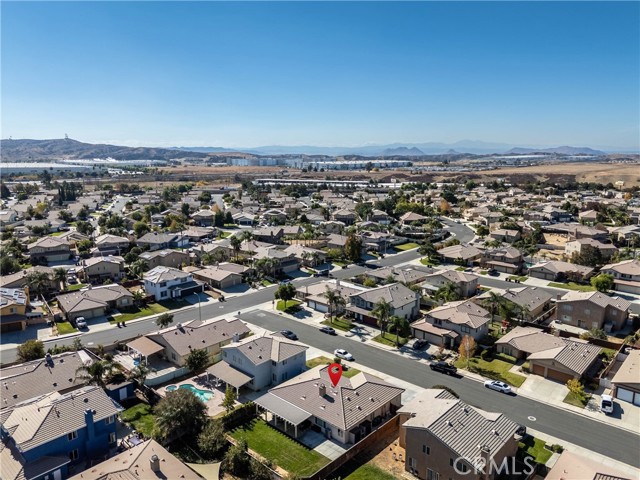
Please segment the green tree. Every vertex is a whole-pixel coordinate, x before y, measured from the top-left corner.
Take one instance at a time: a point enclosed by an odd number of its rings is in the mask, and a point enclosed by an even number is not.
[[[192,349],[188,355],[185,359],[185,364],[188,369],[192,372],[199,372],[203,370],[210,363],[210,359],[208,353],[206,349]]]
[[[462,340],[460,344],[459,349],[460,359],[466,361],[467,369],[469,366],[470,360],[474,355],[476,351],[477,347],[475,340],[470,335],[465,335]]]
[[[225,224],[232,225],[235,223],[232,215],[230,211],[227,211],[225,214],[225,221],[224,219]]]
[[[577,264],[585,266],[594,267],[598,265],[602,264],[602,254],[599,248],[589,245],[583,245],[580,252],[574,252],[571,257],[571,262]]]
[[[590,282],[593,287],[599,292],[606,293],[613,288],[614,284],[614,277],[611,275],[602,273],[597,276],[591,278]]]
[[[30,339],[19,345],[17,349],[17,357],[18,361],[22,362],[26,362],[37,359],[44,358],[45,354],[44,345],[43,341]]]
[[[452,282],[446,282],[445,284],[438,288],[433,297],[438,300],[442,300],[446,302],[456,301],[460,299],[457,286]]]
[[[220,211],[215,212],[214,221],[214,225],[219,228],[224,227],[224,226],[225,220],[224,222],[225,217],[224,213]]]
[[[148,224],[144,222],[140,221],[135,223],[134,222],[133,229],[135,234],[137,238],[139,238],[143,236],[150,231],[150,228]]]
[[[129,265],[129,274],[134,278],[142,279],[145,273],[148,269],[148,265],[144,259],[139,259]]]
[[[61,282],[63,290],[66,289],[67,281],[67,270],[62,267],[58,267],[60,268],[55,268],[53,274],[53,278],[59,285]]]
[[[231,235],[233,236],[229,237],[229,241],[234,251],[234,256],[236,260],[239,258],[239,254],[243,240],[242,239],[239,235]]]
[[[481,225],[476,229],[476,233],[478,237],[483,238],[487,236],[490,233],[488,228],[486,226],[482,225]]]
[[[191,390],[183,389],[178,389],[167,393],[165,397],[161,399],[154,409],[154,413],[157,427],[156,435],[161,439],[168,440],[179,438],[186,433],[191,437],[197,437],[205,424],[207,417],[206,406]]]
[[[503,297],[492,290],[488,292],[488,297],[483,301],[483,305],[488,307],[490,310],[492,324],[494,321],[495,314],[503,302]]]
[[[48,286],[51,281],[50,275],[44,272],[35,270],[26,275],[26,285],[28,286],[30,295],[40,296],[47,290]]]
[[[232,445],[227,451],[224,457],[222,464],[223,470],[239,478],[248,478],[249,471],[251,466],[250,461],[251,459],[247,452],[247,442],[243,439],[238,441],[236,445]]]
[[[101,360],[99,361],[95,361],[88,365],[82,365],[76,369],[75,379],[81,379],[83,383],[87,383],[97,385],[102,387],[109,382],[110,378],[112,377],[115,366],[113,362],[106,360]]]
[[[200,450],[208,460],[215,459],[226,448],[227,443],[224,426],[221,420],[210,418],[207,422],[201,433],[198,436],[197,443]]]
[[[156,324],[162,329],[167,327],[173,322],[174,318],[173,314],[168,313],[164,313],[159,316],[158,316],[156,320]]]
[[[353,233],[348,235],[345,244],[344,253],[346,258],[351,261],[355,262],[359,261],[361,257],[362,245],[362,240]]]
[[[396,348],[399,348],[399,336],[401,335],[406,337],[408,332],[410,328],[408,320],[406,318],[393,315],[389,319],[389,328],[395,331],[395,340]]]
[[[288,308],[287,307],[287,302],[295,297],[296,293],[296,287],[291,283],[285,283],[287,284],[280,285],[274,294],[275,298],[278,299],[283,300],[284,304],[284,309]]]
[[[327,286],[323,295],[327,301],[329,309],[330,323],[332,323],[333,319],[333,315],[337,309],[346,305],[346,302],[338,290],[334,290]]]
[[[94,231],[95,230],[93,226],[90,222],[80,220],[76,222],[76,231],[77,231],[83,235],[88,236],[90,236]]]
[[[376,317],[378,326],[379,326],[381,333],[381,337],[383,334],[387,329],[388,320],[392,313],[393,309],[392,305],[383,298],[380,298],[376,303],[374,307],[371,312],[374,317]]]
[[[225,409],[226,412],[229,413],[234,409],[236,400],[237,398],[237,394],[234,388],[229,385],[227,386],[223,400],[221,404]]]
[[[2,255],[0,258],[0,275],[8,275],[20,271],[21,269],[19,262],[13,258],[6,256],[3,249]]]
[[[73,221],[74,218],[72,213],[68,210],[60,210],[58,213],[58,218],[62,220],[67,223]]]
[[[581,399],[583,399],[585,394],[583,385],[579,380],[575,379],[571,379],[567,381],[566,386],[573,395]]]

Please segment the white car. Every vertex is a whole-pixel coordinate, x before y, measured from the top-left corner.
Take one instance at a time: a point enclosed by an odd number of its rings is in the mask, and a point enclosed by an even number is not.
[[[354,357],[350,353],[343,349],[337,349],[334,351],[334,355],[339,358],[350,361],[354,361]]]
[[[601,397],[601,403],[600,408],[602,412],[606,414],[610,414],[613,413],[614,406],[613,399],[610,395],[603,394]]]
[[[83,328],[87,328],[87,324],[85,318],[83,317],[78,317],[76,320],[76,326],[78,329]]]
[[[510,386],[503,382],[492,380],[488,380],[484,382],[484,386],[491,389],[498,391],[502,393],[510,394],[512,391]]]

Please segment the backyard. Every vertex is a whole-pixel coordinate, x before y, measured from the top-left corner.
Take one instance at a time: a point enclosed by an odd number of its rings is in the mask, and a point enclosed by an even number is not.
[[[150,406],[145,403],[140,403],[125,410],[120,414],[123,421],[132,425],[134,429],[142,433],[146,438],[151,438],[155,425],[155,420]]]
[[[245,439],[249,448],[268,460],[274,463],[288,472],[300,476],[308,476],[330,462],[330,459],[306,447],[268,425],[264,420],[254,420],[249,423],[233,430],[230,434],[236,440]]]
[[[499,380],[516,387],[520,387],[526,379],[526,377],[508,371],[514,366],[514,364],[503,360],[495,359],[488,361],[479,357],[472,357],[469,362],[469,371],[476,373],[495,380]],[[467,364],[466,360],[458,359],[455,363],[456,368],[467,368]]]

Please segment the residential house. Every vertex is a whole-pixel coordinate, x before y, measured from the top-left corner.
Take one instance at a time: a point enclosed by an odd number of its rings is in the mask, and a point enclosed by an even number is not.
[[[240,226],[254,226],[256,215],[246,212],[240,212],[232,215],[232,216],[235,223]]]
[[[343,223],[348,226],[352,225],[356,222],[357,216],[355,211],[347,209],[338,209],[332,213],[332,217],[334,221],[338,221]]]
[[[19,222],[17,212],[14,210],[8,209],[4,209],[0,211],[0,228],[5,229],[3,228],[18,226],[16,225],[21,224],[24,222]]]
[[[275,276],[277,276],[298,270],[300,265],[298,258],[292,253],[286,250],[281,250],[272,246],[267,248],[263,247],[256,248],[253,258],[254,266],[256,261],[267,258],[271,259],[276,263],[272,270]]]
[[[473,246],[462,244],[441,248],[437,252],[443,261],[451,263],[458,263],[466,265],[473,265],[473,263],[480,260],[483,252],[479,249]]]
[[[90,286],[85,289],[56,296],[59,307],[68,321],[73,321],[79,317],[83,317],[89,319],[104,316],[111,311],[117,309],[131,307],[133,304],[133,295],[125,288],[117,284],[94,287]]]
[[[36,264],[54,262],[58,262],[68,260],[72,257],[69,244],[67,241],[59,240],[57,237],[47,236],[41,238],[34,242],[28,245],[30,260],[32,264]]]
[[[400,243],[401,240],[393,235],[384,232],[364,231],[359,234],[362,241],[363,248],[368,251],[372,251],[380,253],[385,253],[396,244]]]
[[[510,246],[495,249],[485,250],[480,264],[486,268],[492,268],[500,272],[511,274],[515,274],[519,272],[523,263],[523,257],[521,252],[517,249]]]
[[[244,322],[238,319],[227,320],[221,319],[214,321],[208,320],[204,321],[196,320],[182,324],[177,324],[156,332],[150,333],[126,344],[130,352],[137,358],[149,365],[153,365],[154,355],[165,358],[172,363],[178,366],[184,366],[187,356],[195,349],[205,349],[210,356],[211,362],[220,360],[222,347],[235,340],[245,337],[250,331]]]
[[[293,244],[284,249],[284,252],[293,254],[300,264],[309,267],[314,267],[326,263],[327,254],[322,250],[312,248],[299,244]]]
[[[21,288],[27,286],[27,277],[30,273],[37,272],[47,274],[48,280],[43,285],[44,291],[45,293],[56,292],[60,290],[60,284],[53,279],[54,269],[46,266],[34,266],[9,275],[0,276],[0,287],[11,288]]]
[[[407,212],[401,216],[399,220],[402,225],[408,225],[416,223],[422,224],[429,218],[422,215],[412,212]]]
[[[580,212],[578,216],[580,221],[583,223],[588,224],[594,224],[597,220],[597,218],[598,212],[593,210],[585,210],[587,211]]]
[[[497,229],[491,232],[489,236],[493,239],[497,240],[501,242],[511,244],[520,239],[521,235],[518,230],[505,229]]]
[[[593,272],[592,268],[576,264],[573,264],[561,261],[545,261],[529,267],[528,274],[533,277],[551,281],[564,281],[568,279],[574,279],[580,281],[584,281],[588,279]]]
[[[163,249],[161,250],[149,251],[141,253],[138,257],[145,261],[149,269],[152,269],[159,266],[174,268],[179,268],[185,265],[189,265],[191,262],[190,254],[184,251],[168,249]]]
[[[603,243],[592,238],[581,238],[576,240],[570,241],[565,243],[565,254],[570,258],[574,253],[581,254],[585,246],[589,246],[598,249],[603,259],[608,259],[619,250],[612,243]]]
[[[203,209],[191,215],[191,219],[194,221],[195,225],[202,227],[210,227],[214,226],[215,222],[215,212],[209,209]]]
[[[640,294],[640,260],[635,259],[623,261],[615,264],[609,264],[602,267],[601,273],[612,275],[614,278],[614,290],[621,292],[636,294]]]
[[[278,334],[267,334],[258,337],[252,336],[227,345],[222,348],[222,361],[214,365],[207,370],[209,374],[238,389],[245,386],[255,392],[271,385],[276,385],[294,377],[306,369],[306,351],[309,347],[298,342],[290,340]]]
[[[28,288],[0,288],[0,325],[2,333],[25,330],[28,322],[27,314],[29,306]]]
[[[630,302],[620,297],[611,297],[600,292],[589,292],[569,291],[557,300],[556,320],[562,323],[588,330],[593,328],[605,330],[609,332],[624,328],[628,317]]]
[[[339,294],[345,301],[345,306],[334,306],[334,315],[340,315],[344,313],[348,299],[351,295],[364,291],[364,289],[350,284],[346,285],[339,280],[332,280],[299,287],[296,292],[296,297],[306,303],[309,308],[324,313],[329,312],[329,305],[325,295],[327,288]]]
[[[243,281],[243,277],[241,273],[231,271],[219,266],[209,266],[205,268],[196,270],[192,272],[194,278],[214,288],[223,290],[241,284]]]
[[[343,375],[334,387],[329,377],[327,366],[318,366],[280,385],[270,389],[267,393],[254,401],[263,411],[266,419],[275,427],[295,438],[299,438],[310,428],[319,429],[321,434],[335,442],[346,446],[356,443],[374,430],[377,425],[392,417],[401,406],[401,396],[404,390],[370,374],[361,372],[349,379]]]
[[[419,314],[420,294],[399,283],[395,283],[378,287],[354,294],[349,297],[350,302],[347,309],[357,320],[370,325],[377,326],[377,320],[375,316],[372,312],[376,307],[376,303],[383,299],[391,305],[391,311],[390,316],[396,316],[410,320],[414,319]]]
[[[202,242],[214,237],[216,233],[215,228],[194,226],[189,226],[187,229],[181,232],[184,236],[188,238],[191,243],[196,243]]]
[[[449,302],[428,312],[425,317],[411,324],[412,336],[437,345],[444,344],[447,348],[452,348],[466,335],[471,336],[476,342],[488,334],[488,327],[491,320],[489,312],[470,300],[465,300],[454,302]]]
[[[418,284],[426,280],[428,276],[435,272],[434,268],[411,265],[407,265],[400,267],[395,267],[391,266],[378,269],[366,270],[363,274],[365,277],[373,279],[378,284],[385,282],[392,283],[400,282],[408,286]]]
[[[284,211],[275,209],[271,209],[262,213],[262,218],[268,223],[274,225],[281,225],[285,223],[287,219],[287,215]]]
[[[0,476],[3,480],[36,479],[52,478],[57,479],[67,479],[71,466],[82,465],[89,459],[105,455],[117,445],[116,426],[116,418],[119,408],[99,386],[87,386],[65,394],[54,392],[6,410],[0,416],[0,435],[2,439],[0,446]]]
[[[170,267],[158,266],[145,273],[143,277],[145,292],[149,295],[153,295],[156,301],[178,298],[203,291],[203,284],[194,280],[192,274]]]
[[[192,480],[201,480],[202,477],[168,451],[161,445],[154,440],[147,440],[130,448],[119,454],[95,465],[79,474],[73,476],[68,480],[113,480],[117,479],[138,480],[148,480],[154,478]]]
[[[508,301],[515,305],[519,317],[529,321],[533,320],[551,308],[552,304],[551,302],[554,296],[543,288],[526,286],[527,287],[514,288],[506,290],[502,295],[503,299]]]
[[[77,370],[84,366],[88,366],[98,358],[85,349],[53,355],[47,354],[44,358],[2,368],[0,372],[0,384],[2,384],[2,402],[0,406],[0,411],[10,408],[27,401],[54,392],[64,394],[82,387],[84,383],[77,375]]]
[[[252,230],[253,238],[258,241],[268,243],[274,245],[281,244],[284,233],[283,229],[280,227],[264,227]]]
[[[148,247],[150,251],[160,250],[161,249],[184,248],[188,245],[189,239],[180,233],[169,233],[151,232],[146,234],[137,240],[137,244],[142,247]]]
[[[120,255],[129,250],[130,242],[128,238],[120,236],[108,234],[104,234],[96,237],[95,242],[96,250],[94,253],[95,256]]]
[[[495,342],[496,351],[519,359],[525,359],[531,354],[566,346],[566,341],[558,336],[548,334],[537,328],[517,326]]]
[[[530,372],[550,379],[564,383],[571,379],[579,379],[583,377],[594,375],[597,370],[600,363],[599,356],[601,348],[579,339],[564,339],[564,345],[531,353],[528,357]]]
[[[101,283],[108,279],[118,283],[125,276],[124,265],[124,258],[117,256],[105,256],[103,257],[94,257],[87,259],[81,261],[80,274],[85,281],[92,283]]]
[[[640,350],[631,350],[611,381],[612,385],[613,396],[618,399],[640,407]]]
[[[440,270],[426,276],[421,286],[426,294],[432,294],[448,284],[451,283],[455,285],[458,296],[462,299],[474,296],[478,291],[478,284],[479,276],[454,270]]]
[[[496,471],[490,472],[487,466],[485,475],[477,470],[480,461],[484,461],[486,465],[501,465],[506,461],[511,462],[518,450],[518,438],[516,434],[520,426],[502,414],[485,411],[467,404],[445,390],[437,389],[426,389],[406,405],[399,409],[400,423],[399,445],[405,449],[405,469],[417,478],[431,480],[451,478],[480,480],[495,479]]]

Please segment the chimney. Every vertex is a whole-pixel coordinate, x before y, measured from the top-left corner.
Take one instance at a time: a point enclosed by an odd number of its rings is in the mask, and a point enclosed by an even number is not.
[[[95,439],[95,434],[94,413],[92,409],[88,408],[84,412],[85,422],[87,429],[88,443],[90,443]]]
[[[160,461],[159,457],[155,454],[150,457],[150,468],[152,471],[157,473],[160,472]]]
[[[480,479],[485,480],[490,477],[489,472],[490,468],[491,450],[489,446],[485,445],[480,447],[480,454],[482,465],[476,465],[479,471],[480,475]]]
[[[233,342],[235,343],[239,342],[239,335],[237,332],[233,334]]]
[[[326,387],[324,384],[320,384],[319,387],[319,395],[320,397],[324,397],[326,394]]]

